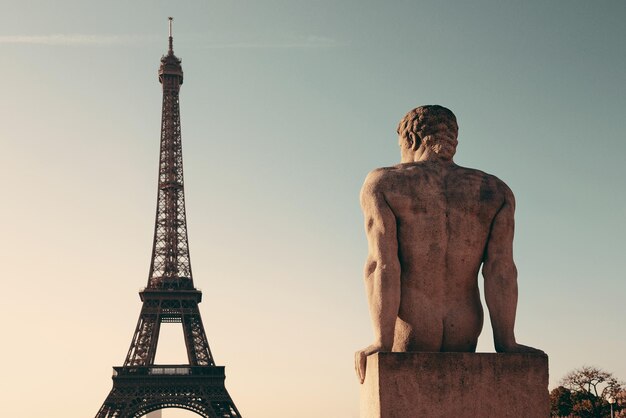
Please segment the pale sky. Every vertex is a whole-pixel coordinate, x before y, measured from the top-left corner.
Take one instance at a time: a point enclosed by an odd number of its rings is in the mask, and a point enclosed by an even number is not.
[[[147,1],[1,1],[0,35],[3,87],[0,96],[0,166],[4,193],[0,213],[4,328],[0,348],[3,377],[0,381],[0,416],[79,418],[94,416],[111,388],[111,366],[122,365],[142,306],[137,293],[147,282],[156,199],[161,92],[157,77],[158,61],[167,48],[167,16],[174,16],[174,47],[186,75],[180,96],[190,250],[195,283],[205,294],[200,309],[216,363],[226,366],[226,386],[244,418],[358,417],[358,384],[353,371],[353,353],[371,342],[372,334],[362,280],[366,246],[357,194],[368,170],[400,162],[395,130],[398,121],[411,107],[438,103],[455,111],[461,128],[456,163],[494,173],[511,187],[517,198],[515,251],[520,290],[516,329],[519,342],[541,348],[550,355],[550,388],[567,372],[583,365],[600,366],[626,381],[625,280],[626,193],[624,116],[626,109],[626,1],[482,1],[261,0]],[[164,330],[157,359],[165,363],[184,362],[181,330],[170,328]],[[479,351],[494,351],[487,320],[479,344]],[[167,410],[163,417],[194,416]]]

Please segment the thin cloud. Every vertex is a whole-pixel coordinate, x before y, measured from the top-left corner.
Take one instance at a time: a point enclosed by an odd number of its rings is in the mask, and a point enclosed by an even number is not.
[[[120,45],[131,46],[139,46],[159,41],[158,37],[145,35],[101,35],[79,34],[51,34],[47,35],[10,35],[0,36],[0,44],[22,44],[52,46],[99,46],[103,47]],[[207,42],[203,39],[196,37],[195,42],[200,43],[203,47],[212,49],[245,48],[256,49],[319,48],[332,48],[349,46],[349,42],[340,42],[330,38],[319,36],[310,36],[299,39],[287,39],[279,41],[273,40],[259,40],[228,42]]]
[[[206,48],[217,49],[238,48],[265,49],[298,48],[329,48],[344,47],[350,44],[347,42],[340,42],[330,38],[315,36],[310,36],[306,38],[298,40],[288,40],[280,42],[274,41],[252,41],[232,42],[208,43],[204,45]]]
[[[0,44],[25,44],[55,46],[104,46],[127,45],[139,45],[153,40],[153,37],[141,35],[99,35],[77,34],[52,34],[48,35],[16,35],[0,36]]]

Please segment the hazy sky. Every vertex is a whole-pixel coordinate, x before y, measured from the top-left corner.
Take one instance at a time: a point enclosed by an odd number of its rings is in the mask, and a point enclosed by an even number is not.
[[[626,109],[626,1],[470,1],[270,0],[138,1],[1,1],[0,34],[2,89],[0,96],[0,168],[3,181],[3,203],[0,207],[3,300],[0,309],[4,324],[1,346],[0,416],[80,418],[94,415],[111,388],[111,367],[123,363],[141,307],[137,291],[147,283],[156,198],[161,92],[157,77],[158,61],[167,48],[167,16],[174,16],[175,53],[184,60],[185,81],[180,94],[190,250],[195,282],[205,295],[200,307],[215,360],[226,367],[228,389],[244,418],[358,417],[358,385],[353,370],[353,352],[371,342],[372,336],[361,273],[367,249],[357,195],[367,171],[399,162],[395,127],[406,111],[420,104],[442,104],[455,111],[461,128],[456,163],[493,173],[509,184],[517,198],[515,251],[520,291],[516,331],[519,342],[540,347],[550,355],[550,387],[568,371],[586,364],[603,367],[626,381],[625,280],[626,193],[624,116]],[[185,362],[181,329],[166,327],[157,357],[162,362]],[[479,344],[480,351],[494,351],[487,320]]]

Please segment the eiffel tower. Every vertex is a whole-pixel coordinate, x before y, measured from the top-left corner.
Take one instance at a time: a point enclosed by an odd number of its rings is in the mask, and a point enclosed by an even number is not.
[[[147,287],[139,293],[143,305],[130,347],[123,366],[113,368],[113,387],[95,418],[137,418],[160,409],[172,407],[189,410],[207,418],[242,418],[224,385],[225,375],[223,366],[216,366],[206,336],[198,307],[202,297],[201,291],[194,287],[189,253],[185,209],[179,103],[179,91],[184,78],[180,60],[173,54],[172,18],[169,18],[169,47],[167,55],[162,57],[158,74],[163,93],[157,209],[150,269]],[[178,365],[154,365],[161,323],[181,323],[188,360],[188,364]]]

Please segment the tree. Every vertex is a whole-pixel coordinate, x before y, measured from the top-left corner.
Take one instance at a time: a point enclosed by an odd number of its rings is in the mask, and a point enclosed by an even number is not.
[[[616,402],[616,404],[614,404],[614,410],[616,411],[615,416],[615,418],[626,418],[626,389],[622,389],[617,395],[615,398]]]
[[[563,386],[559,386],[551,391],[550,394],[551,416],[554,417],[565,417],[569,416],[572,412],[572,392],[568,389]]]
[[[566,391],[569,391],[569,398],[571,402],[571,413],[575,416],[582,418],[600,418],[610,416],[610,405],[608,401],[610,397],[617,399],[622,389],[622,382],[619,382],[612,374],[595,367],[583,366],[582,368],[574,370],[569,373],[563,378],[561,382],[563,390],[559,390],[561,387],[554,389],[551,394],[551,411],[561,413],[558,406],[562,407],[562,412],[567,412],[567,396]],[[619,402],[614,405],[614,410],[618,411],[623,407]]]

